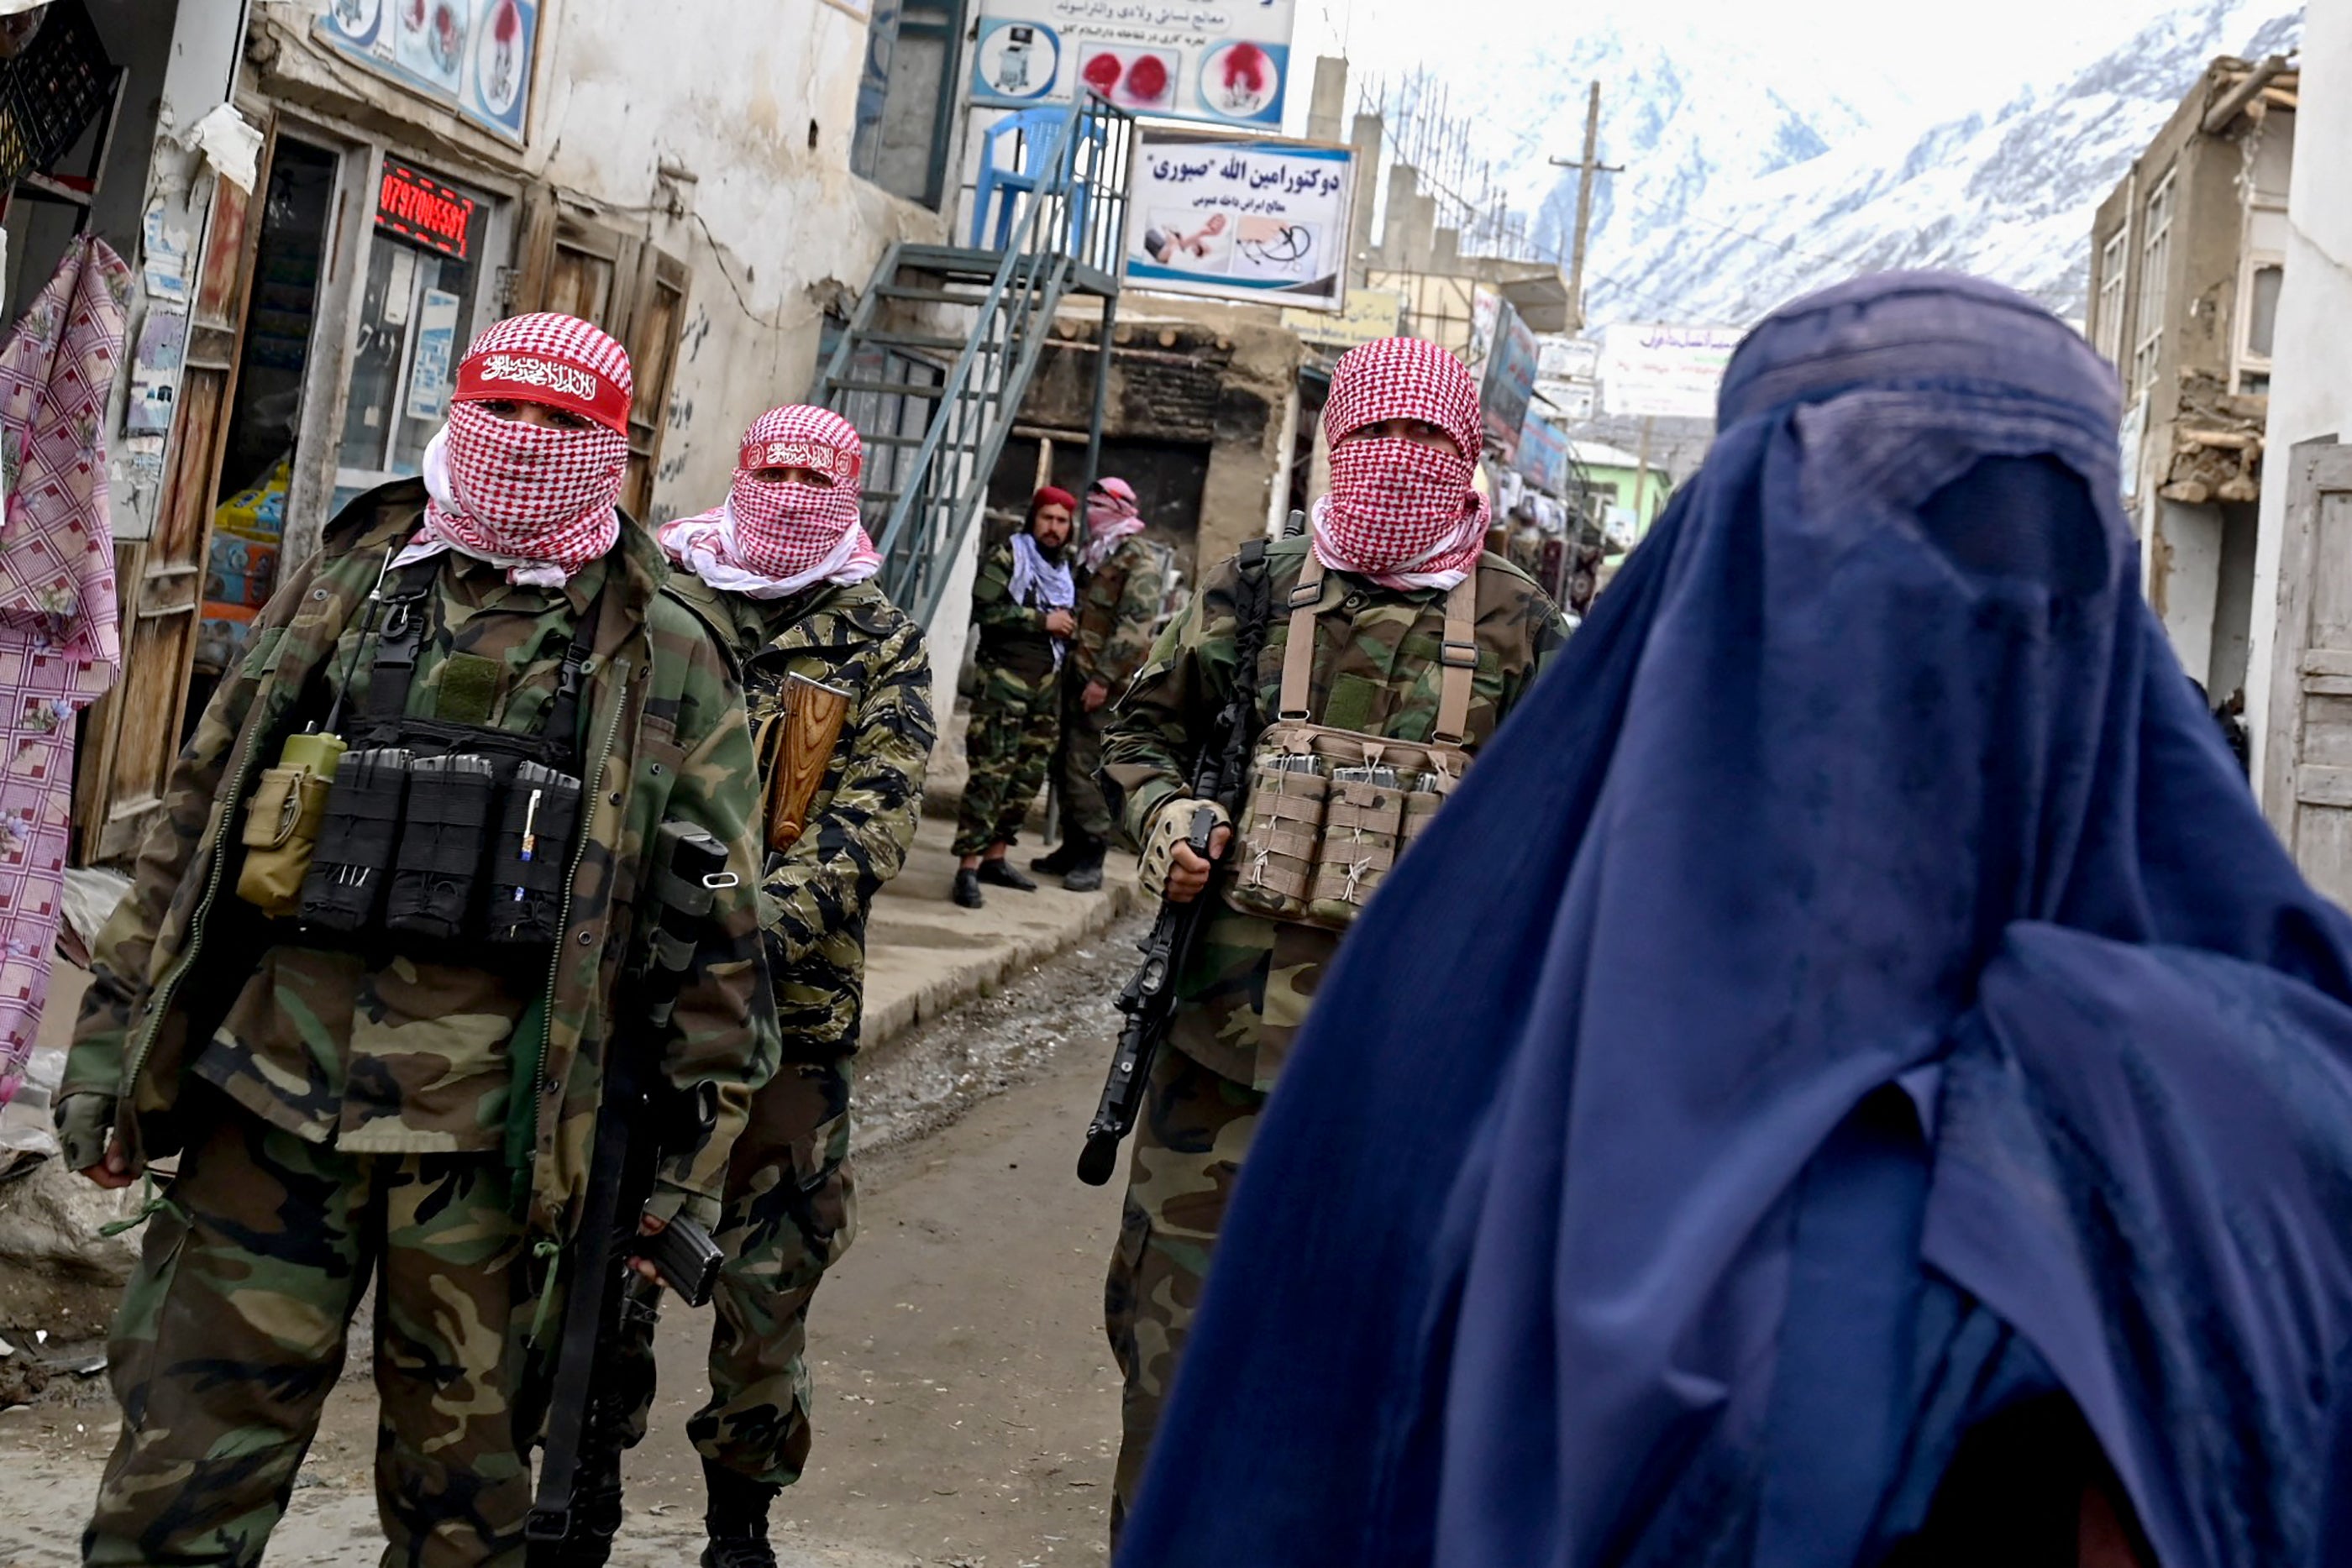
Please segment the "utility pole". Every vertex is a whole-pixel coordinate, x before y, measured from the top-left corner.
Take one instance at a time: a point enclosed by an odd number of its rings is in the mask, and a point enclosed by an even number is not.
[[[1570,292],[1578,331],[1585,327],[1583,279],[1596,175],[1623,172],[1622,166],[1607,166],[1598,162],[1598,141],[1601,85],[1597,81],[1591,83],[1582,160],[1550,159],[1552,166],[1580,170],[1577,217],[1571,256]]]

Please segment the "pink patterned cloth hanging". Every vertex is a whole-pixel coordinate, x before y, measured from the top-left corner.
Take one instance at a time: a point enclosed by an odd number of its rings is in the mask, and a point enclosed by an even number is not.
[[[122,350],[132,275],[104,241],[86,235],[74,241],[54,277],[0,350],[0,483],[5,486],[5,523],[0,523],[0,1107],[16,1093],[41,1019],[62,903],[63,874],[70,826],[76,715],[116,680],[121,658],[103,428]]]

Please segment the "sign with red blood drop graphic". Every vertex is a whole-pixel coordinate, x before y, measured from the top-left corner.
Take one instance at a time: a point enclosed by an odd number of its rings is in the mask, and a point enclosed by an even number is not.
[[[970,87],[976,105],[1013,109],[1066,102],[1083,93],[1138,114],[1265,131],[1277,130],[1283,118],[1297,0],[1259,0],[1239,5],[1206,0],[981,0]]]

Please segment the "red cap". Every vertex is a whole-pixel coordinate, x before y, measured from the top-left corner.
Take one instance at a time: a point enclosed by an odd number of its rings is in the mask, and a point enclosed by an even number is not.
[[[1078,508],[1077,498],[1066,490],[1049,486],[1039,489],[1033,498],[1030,514],[1033,518],[1041,508],[1050,505],[1058,506],[1075,515]]]
[[[536,313],[498,321],[476,339],[459,366],[456,399],[462,402],[516,400],[566,410],[625,435],[632,400],[633,378],[627,353],[616,340],[589,322],[561,313]]]

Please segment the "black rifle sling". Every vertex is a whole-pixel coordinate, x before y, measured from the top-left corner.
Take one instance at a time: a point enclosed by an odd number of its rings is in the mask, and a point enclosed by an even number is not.
[[[614,1268],[617,1226],[633,1154],[628,1114],[600,1113],[595,1130],[592,1167],[580,1229],[565,1289],[563,1324],[553,1365],[556,1380],[547,1415],[547,1437],[535,1504],[529,1517],[525,1538],[534,1542],[562,1542],[572,1535],[576,1487],[594,1380],[583,1370],[594,1366],[598,1349],[615,1324],[608,1322],[620,1299],[607,1285]],[[606,1111],[615,1110],[628,1099],[623,1079],[635,1077],[623,1063],[631,1053],[622,1051],[614,1077],[606,1083]]]
[[[369,681],[366,710],[370,717],[395,721],[404,716],[418,656],[427,625],[426,603],[440,564],[438,556],[410,565],[401,575],[396,591],[384,601],[388,612],[380,629]]]
[[[1221,796],[1236,796],[1246,775],[1249,753],[1257,740],[1258,673],[1272,609],[1266,540],[1252,538],[1239,551],[1239,596],[1236,606],[1239,623],[1236,672],[1237,691],[1232,726],[1226,734]],[[1204,750],[1204,761],[1214,747]]]

